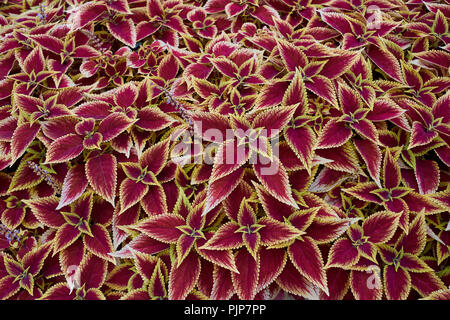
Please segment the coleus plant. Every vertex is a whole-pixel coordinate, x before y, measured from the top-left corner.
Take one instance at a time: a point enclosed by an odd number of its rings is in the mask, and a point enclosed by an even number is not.
[[[109,300],[188,299],[298,299],[344,300],[450,299],[450,99],[449,4],[444,1],[333,0],[263,0],[255,1],[193,0],[8,0],[0,8],[0,299],[105,299]]]

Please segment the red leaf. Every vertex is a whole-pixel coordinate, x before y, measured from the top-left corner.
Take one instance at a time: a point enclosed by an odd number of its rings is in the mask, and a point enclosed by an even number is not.
[[[115,203],[114,201],[116,189],[117,164],[115,156],[110,154],[103,154],[98,156],[90,158],[86,164],[86,175],[88,180],[90,184],[94,190],[96,192],[115,207]]]
[[[275,197],[282,202],[292,206],[298,210],[298,206],[292,196],[292,192],[289,183],[288,176],[285,170],[276,156],[273,156],[268,165],[264,164],[256,163],[253,166],[255,174],[258,179],[261,183],[271,195]]]
[[[420,52],[415,54],[418,58],[427,62],[438,66],[444,68],[449,68],[450,66],[450,54],[442,50],[427,50],[429,51]]]
[[[118,106],[122,107],[122,109],[125,109],[131,106],[136,100],[138,96],[138,89],[134,83],[132,81],[121,86],[114,91],[114,96],[113,96],[115,104]]]
[[[364,236],[369,236],[368,240],[373,243],[384,243],[391,239],[397,229],[398,224],[400,216],[397,214],[387,211],[381,211],[383,212],[378,212],[371,215],[366,219],[364,220],[363,224]]]
[[[417,180],[419,191],[422,194],[430,194],[436,192],[439,185],[439,168],[438,164],[434,161],[430,160],[426,160],[416,159],[416,163],[415,172]]]
[[[338,171],[325,167],[324,167],[316,177],[313,183],[309,186],[308,190],[312,192],[327,192],[331,190],[348,178],[348,173]]]
[[[13,177],[9,185],[8,192],[14,192],[14,191],[27,189],[37,185],[43,180],[43,177],[41,176],[32,169],[37,168],[29,162],[26,158],[23,158],[15,172]]]
[[[148,254],[136,252],[133,252],[133,257],[135,261],[135,265],[137,270],[142,277],[147,280],[151,280],[153,273],[158,262],[158,258],[154,256]]]
[[[75,134],[67,134],[57,139],[51,143],[47,150],[47,154],[46,163],[57,163],[66,162],[70,160],[75,158],[82,153],[83,149],[83,141],[81,137]]]
[[[44,48],[58,55],[63,52],[64,48],[64,44],[63,41],[54,36],[43,34],[39,34],[41,35],[31,35],[30,38]]]
[[[175,78],[178,72],[179,66],[177,61],[173,55],[169,54],[164,57],[161,61],[158,67],[158,76],[166,80],[170,80]]]
[[[439,277],[433,272],[427,272],[425,273],[414,273],[410,274],[411,278],[411,284],[414,289],[420,293],[423,297],[428,296],[434,292],[441,290],[446,289],[445,285]]]
[[[172,118],[161,111],[157,108],[150,107],[146,107],[138,111],[138,120],[136,123],[136,125],[145,130],[154,131],[162,130],[168,126],[173,122]]]
[[[385,290],[386,295],[389,300],[405,300],[410,292],[411,284],[411,278],[408,272],[402,269],[403,268],[398,268],[398,270],[395,270],[394,266],[390,265],[384,268],[384,276],[383,274]]]
[[[386,151],[384,162],[383,170],[384,186],[389,189],[395,188],[395,187],[399,186],[401,179],[401,174],[399,166],[397,162],[397,158],[393,156],[391,151],[388,148]]]
[[[113,246],[108,232],[104,226],[99,224],[94,224],[91,227],[92,238],[90,235],[86,235],[83,237],[83,241],[87,249],[94,254],[99,257],[114,263],[114,259],[108,254],[113,252]]]
[[[196,253],[191,252],[183,261],[180,265],[172,267],[169,275],[168,296],[169,300],[184,300],[197,283],[200,273],[200,261]]]
[[[325,162],[325,166],[333,169],[339,171],[347,172],[351,174],[360,171],[357,155],[352,146],[349,142],[339,147],[324,149],[315,149],[316,155],[326,159],[331,160],[330,162]]]
[[[87,102],[80,105],[73,109],[73,112],[78,116],[82,118],[93,118],[96,120],[100,120],[106,118],[110,113],[110,106],[106,102],[98,101],[93,101],[91,102]]]
[[[207,239],[198,238],[196,243],[198,254],[199,252],[200,256],[216,265],[229,270],[233,272],[239,273],[235,263],[233,254],[232,254],[231,250],[215,250],[201,249],[200,247],[204,246],[207,240],[212,238],[213,232],[209,232],[205,234]]]
[[[48,289],[42,297],[41,299],[46,300],[72,300],[75,298],[76,294],[75,292],[70,293],[70,290],[67,284],[63,283],[59,283],[54,285]]]
[[[256,129],[261,128],[267,130],[266,137],[271,138],[277,135],[288,123],[291,120],[294,113],[296,111],[297,105],[292,105],[290,106],[285,106],[272,108],[268,110],[263,111],[257,115],[253,121],[252,127]]]
[[[166,139],[153,145],[144,152],[140,158],[139,161],[141,168],[147,168],[147,170],[152,172],[156,175],[158,175],[167,163],[167,159],[169,154],[169,150],[170,140]]]
[[[425,248],[427,236],[427,227],[424,215],[419,213],[410,224],[408,228],[408,233],[404,234],[398,241],[396,245],[396,249],[403,249],[404,252],[409,253],[415,255],[421,254],[424,248]]]
[[[121,21],[108,22],[106,25],[111,34],[117,39],[127,45],[133,48],[136,46],[136,27],[131,19],[124,19]]]
[[[271,249],[261,248],[259,252],[260,262],[259,264],[260,266],[258,284],[257,291],[259,292],[269,286],[279,275],[283,270],[286,263],[287,257],[285,249]]]
[[[213,209],[231,193],[237,186],[241,180],[244,173],[244,169],[240,168],[224,177],[209,183],[208,186],[206,200],[205,205],[203,211],[203,215],[204,215]]]
[[[331,267],[335,267],[348,268],[357,263],[360,257],[358,250],[351,241],[345,238],[341,238],[336,241],[331,248],[329,254],[328,262],[327,263],[326,268]]]
[[[278,49],[284,63],[289,71],[295,71],[297,67],[304,68],[308,61],[307,57],[301,49],[290,43],[286,41],[278,41]]]
[[[346,219],[338,219],[327,217],[322,219],[318,218],[321,214],[320,208],[316,215],[317,218],[308,226],[307,233],[317,244],[331,242],[340,236],[348,229],[349,225],[349,221]],[[311,210],[314,211],[314,209]]]
[[[321,75],[318,75],[314,77],[309,81],[305,83],[306,88],[314,93],[320,97],[324,99],[332,105],[337,107],[338,103],[336,95],[335,88],[333,82],[329,79]]]
[[[145,235],[146,234],[141,234],[132,240],[129,244],[130,248],[134,249],[133,250],[145,253],[152,255],[162,251],[168,248],[169,246]]]
[[[382,294],[382,286],[380,277],[376,270],[359,271],[353,270],[351,273],[351,289],[354,295],[357,300],[381,300]]]
[[[310,237],[306,236],[290,245],[288,251],[290,259],[300,273],[324,291],[328,296],[328,292],[326,275],[324,268],[322,256],[317,245]]]
[[[238,74],[238,66],[232,61],[225,58],[218,58],[211,60],[211,61],[215,68],[223,74],[231,78],[236,78]]]
[[[402,74],[401,70],[400,65],[397,59],[392,53],[385,49],[382,49],[377,46],[373,45],[369,45],[368,49],[366,51],[369,58],[383,71],[392,78],[397,81],[402,82]]]
[[[329,11],[322,11],[321,10],[320,15],[323,21],[328,24],[333,28],[338,31],[343,35],[348,33],[352,34],[354,33],[349,17],[342,13],[335,12]]]
[[[264,86],[258,98],[255,103],[255,110],[263,109],[275,106],[281,103],[283,99],[284,94],[289,86],[289,82],[285,81],[277,80],[279,81],[274,81]]]
[[[85,174],[84,165],[78,165],[69,169],[66,175],[63,183],[61,195],[59,203],[56,210],[62,209],[61,208],[70,204],[81,196],[85,190],[88,184],[88,181]]]
[[[374,124],[370,121],[366,119],[362,119],[357,122],[351,124],[351,127],[356,130],[359,134],[375,143],[378,143],[378,133],[377,129]]]
[[[17,292],[18,292],[20,288],[19,281],[15,281],[15,277],[9,275],[0,279],[0,299],[5,300],[12,296]]]
[[[301,232],[297,229],[293,227],[288,224],[277,221],[277,220],[266,217],[260,219],[257,223],[263,226],[259,231],[261,238],[261,242],[263,245],[270,246],[291,240],[301,235]]]
[[[349,278],[350,275],[348,271],[338,268],[328,268],[327,271],[328,286],[329,290],[329,295],[322,294],[320,299],[329,300],[342,300],[348,291],[350,279]]]
[[[341,76],[343,74],[354,64],[356,60],[359,56],[359,52],[355,52],[340,50],[335,53],[338,56],[328,58],[327,62],[325,64],[319,73],[323,76],[330,79],[334,79]]]
[[[327,148],[336,147],[340,146],[344,144],[349,140],[352,135],[352,130],[347,126],[345,122],[341,122],[336,119],[332,119],[326,123],[321,132],[316,148]]]
[[[15,130],[17,127],[17,123],[18,121],[16,117],[10,116],[1,120],[0,121],[0,141],[11,141],[12,138]]]
[[[104,119],[100,123],[98,127],[98,132],[102,134],[104,143],[116,137],[121,133],[131,126],[135,122],[128,118],[125,114],[118,112],[109,115]]]
[[[42,50],[40,46],[36,46],[28,55],[24,61],[23,63],[23,67],[24,71],[28,74],[31,74],[33,71],[35,75],[44,70],[44,66],[45,62],[44,56]]]
[[[149,216],[167,213],[168,208],[167,207],[167,203],[165,193],[163,187],[159,185],[150,185],[146,194],[141,200],[141,204],[143,209]]]
[[[38,133],[40,129],[40,125],[36,123],[32,124],[32,125],[26,123],[19,126],[15,130],[12,137],[11,144],[11,151],[12,161],[15,162],[26,150],[30,144],[34,139]]]
[[[25,200],[26,203],[30,208],[36,218],[44,225],[53,228],[58,228],[64,224],[65,220],[62,214],[57,209],[59,201],[56,196],[49,196],[51,197],[40,198],[29,200]]]
[[[284,135],[286,140],[290,147],[295,153],[300,160],[304,167],[309,171],[311,170],[312,162],[314,157],[314,153],[313,149],[316,147],[316,143],[317,139],[315,134],[313,130],[306,126],[301,127],[293,129],[294,128],[289,128],[285,131]]]
[[[217,151],[214,159],[214,163],[210,178],[211,182],[221,179],[229,175],[239,169],[242,165],[246,163],[250,156],[250,150],[244,145],[239,145],[238,139],[229,139],[220,145]]]
[[[366,164],[370,175],[375,182],[376,182],[379,187],[381,187],[380,180],[380,171],[382,160],[382,155],[380,150],[377,145],[373,142],[369,140],[355,139],[354,142],[356,148]]]
[[[309,295],[313,288],[312,284],[301,274],[299,272],[290,260],[288,260],[282,272],[278,277],[276,281],[279,286],[285,291],[296,295],[305,296]]]
[[[66,248],[76,241],[81,234],[81,232],[78,228],[67,223],[65,223],[65,224],[58,228],[58,229],[55,235],[54,244],[54,252],[56,253]]]
[[[182,233],[177,227],[185,225],[185,220],[181,216],[173,214],[160,214],[143,220],[133,227],[142,232],[150,237],[162,242],[169,243],[175,243],[181,235]]]
[[[107,7],[103,4],[91,3],[87,3],[80,8],[74,15],[72,29],[74,31],[82,28],[88,24],[94,21],[103,14],[107,11]]]
[[[42,268],[44,264],[44,262],[48,255],[51,249],[51,242],[48,242],[36,248],[26,254],[22,259],[24,269],[28,269],[28,272],[34,276],[38,274]]]
[[[106,278],[107,272],[107,261],[104,260],[92,254],[87,254],[83,260],[80,267],[80,279],[81,285],[85,284],[84,285],[86,289],[91,288],[100,288],[104,282]]]
[[[106,3],[107,7],[111,9],[120,13],[127,14],[131,14],[131,12],[127,0],[112,0]]]
[[[210,239],[199,249],[218,250],[222,250],[235,249],[241,247],[243,244],[242,233],[238,232],[239,227],[238,223],[230,222],[221,226],[214,234],[211,239]]]
[[[366,119],[373,121],[381,121],[390,120],[398,117],[402,115],[405,111],[393,102],[392,100],[380,98],[377,98],[373,104],[373,109],[367,113]]]
[[[294,77],[291,82],[283,96],[282,104],[287,106],[290,105],[294,105],[298,104],[297,111],[296,109],[296,114],[305,114],[308,106],[308,101],[307,97],[306,88],[304,84],[303,78],[300,72],[297,70],[295,73]]]
[[[257,260],[246,250],[239,250],[235,256],[237,269],[239,270],[239,273],[232,273],[231,277],[235,291],[239,298],[243,300],[251,300],[255,297],[259,278],[259,259]]]
[[[356,186],[346,189],[343,190],[343,191],[352,195],[361,200],[365,201],[374,202],[380,204],[383,202],[379,199],[379,197],[372,193],[370,192],[378,189],[378,187],[375,183],[371,182],[367,183],[361,183],[356,185]]]
[[[405,252],[400,261],[400,265],[406,272],[406,270],[412,272],[428,272],[433,271],[422,259],[413,255]]]
[[[219,267],[215,266],[214,268],[213,277],[214,281],[213,282],[213,287],[211,291],[211,299],[216,300],[226,300],[230,299],[234,292],[233,284],[231,279],[231,275],[229,270]]]

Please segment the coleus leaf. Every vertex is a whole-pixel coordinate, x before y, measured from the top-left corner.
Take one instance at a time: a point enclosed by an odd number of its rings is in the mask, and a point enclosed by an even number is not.
[[[384,211],[382,212],[378,212],[370,216],[363,224],[363,231],[364,235],[368,237],[368,240],[374,243],[383,243],[389,240],[393,236],[395,231],[396,231],[400,215],[392,213],[388,211]]]
[[[58,198],[55,196],[51,196],[49,197],[39,198],[25,201],[32,211],[36,217],[43,225],[54,228],[58,228],[65,223],[65,221],[61,213],[57,209],[59,202]]]
[[[361,271],[353,270],[351,273],[351,289],[356,299],[361,300],[381,300],[383,291],[380,274],[375,270],[377,269],[372,269],[372,272],[368,271]]]
[[[139,120],[136,123],[136,125],[145,130],[153,131],[157,131],[165,128],[170,125],[173,121],[173,119],[158,109],[158,108],[146,107],[138,111],[138,116]]]
[[[182,234],[182,232],[176,228],[185,224],[184,218],[178,215],[172,214],[162,214],[140,221],[134,228],[142,232],[150,237],[162,242],[171,243],[175,243]]]
[[[107,261],[114,262],[114,259],[108,254],[113,252],[113,245],[109,233],[106,228],[102,225],[98,224],[95,224],[90,227],[92,236],[90,235],[83,237],[83,241],[87,249],[93,254]]]
[[[258,284],[259,276],[259,259],[255,259],[247,250],[241,250],[237,252],[235,257],[237,269],[239,270],[239,273],[232,273],[231,277],[232,279],[234,289],[240,299],[247,300],[253,299],[256,294]]]
[[[359,153],[364,160],[367,166],[369,173],[372,178],[377,184],[381,188],[380,179],[380,172],[382,161],[382,155],[380,150],[378,146],[373,142],[369,140],[355,139],[354,142],[356,148]]]
[[[406,299],[406,298],[409,293],[411,286],[411,277],[409,273],[401,268],[396,270],[393,266],[385,266],[383,274],[384,284],[386,295],[389,300],[402,300]]]
[[[258,179],[267,190],[271,194],[282,202],[292,206],[295,208],[298,208],[298,206],[293,198],[291,189],[289,183],[288,176],[285,170],[277,157],[274,155],[268,165],[256,163],[253,166],[256,175]]]
[[[438,164],[434,161],[430,160],[426,160],[416,159],[416,165],[415,169],[416,177],[418,183],[419,191],[422,194],[434,193],[437,189],[439,184],[439,169]]]
[[[136,40],[137,36],[136,31],[136,27],[131,19],[123,19],[119,21],[109,22],[106,25],[110,33],[117,39],[127,45],[133,48],[136,46]]]
[[[125,178],[120,185],[119,192],[120,203],[122,212],[123,212],[137,203],[144,197],[148,190],[149,186],[142,182],[134,181],[128,178]]]
[[[65,162],[77,157],[82,153],[83,149],[83,141],[81,137],[75,134],[67,134],[56,139],[49,147],[47,151],[46,163],[58,163]]]
[[[396,58],[391,52],[384,48],[381,48],[375,45],[370,45],[367,54],[370,59],[382,70],[390,77],[397,81],[402,82],[402,76],[400,64]]]
[[[12,161],[15,162],[19,157],[23,155],[27,148],[39,132],[40,128],[39,124],[36,123],[32,124],[24,123],[26,124],[19,125],[14,131],[11,141],[11,151]]]
[[[295,153],[300,160],[304,167],[310,172],[314,155],[314,149],[317,148],[317,139],[316,135],[312,129],[306,126],[298,128],[287,128],[284,133],[284,137],[291,148]]]
[[[337,120],[333,119],[328,121],[322,130],[316,148],[327,148],[336,147],[340,146],[344,144],[349,140],[352,135],[352,130],[347,126],[345,122],[340,122]]]
[[[299,272],[289,259],[286,263],[285,267],[282,272],[278,277],[276,281],[279,286],[285,291],[293,294],[302,296],[304,297],[310,295],[313,290],[313,286],[310,281]]]
[[[61,196],[60,200],[56,209],[57,210],[61,209],[61,208],[70,204],[74,201],[78,199],[84,192],[88,186],[88,182],[83,165],[78,165],[71,168],[67,173],[64,179]]]
[[[326,266],[327,268],[332,267],[340,267],[347,268],[353,265],[359,260],[360,256],[359,252],[356,247],[352,244],[350,240],[345,238],[341,238],[336,241],[330,249],[328,261]]]
[[[99,154],[92,157],[87,161],[85,169],[87,179],[94,190],[96,192],[109,202],[115,207],[115,202],[114,202],[116,190],[116,186],[117,166],[117,162],[115,156],[110,154]]]
[[[169,276],[168,297],[172,300],[181,300],[185,298],[194,287],[198,280],[200,273],[200,260],[195,253],[191,252],[183,261],[180,265],[176,266],[172,266]]]
[[[94,3],[87,3],[80,8],[75,14],[73,21],[72,30],[73,31],[77,30],[82,28],[92,21],[94,21],[104,13],[107,8],[104,4],[98,3],[100,4]]]
[[[288,251],[290,259],[298,271],[305,277],[320,288],[328,295],[327,281],[322,256],[318,246],[310,237],[306,236],[290,245]]]
[[[206,243],[212,237],[212,233],[205,233],[206,239],[199,238],[196,242],[196,249],[200,256],[208,261],[209,261],[222,268],[228,269],[233,272],[239,273],[239,272],[236,266],[234,257],[231,250],[215,250],[201,249]]]
[[[106,142],[115,138],[121,133],[132,125],[134,121],[130,119],[123,113],[116,112],[109,115],[100,122],[98,128],[98,132],[102,134],[102,141]]]
[[[239,168],[230,174],[224,177],[214,181],[209,184],[207,191],[206,201],[203,212],[204,215],[213,209],[222,201],[236,188],[240,181],[244,173],[243,168]]]

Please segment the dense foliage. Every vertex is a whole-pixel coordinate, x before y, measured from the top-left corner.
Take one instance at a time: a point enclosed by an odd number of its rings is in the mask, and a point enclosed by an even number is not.
[[[450,299],[450,236],[449,219],[450,197],[450,76],[449,30],[450,6],[447,1],[397,0],[71,0],[6,0],[0,4],[0,299]]]

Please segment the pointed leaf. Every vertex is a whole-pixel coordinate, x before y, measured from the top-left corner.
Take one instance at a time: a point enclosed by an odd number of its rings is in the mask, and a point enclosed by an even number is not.
[[[86,164],[86,175],[89,182],[93,189],[97,193],[114,206],[115,204],[114,200],[116,191],[117,162],[115,156],[110,154],[103,154],[98,156],[90,158]]]

